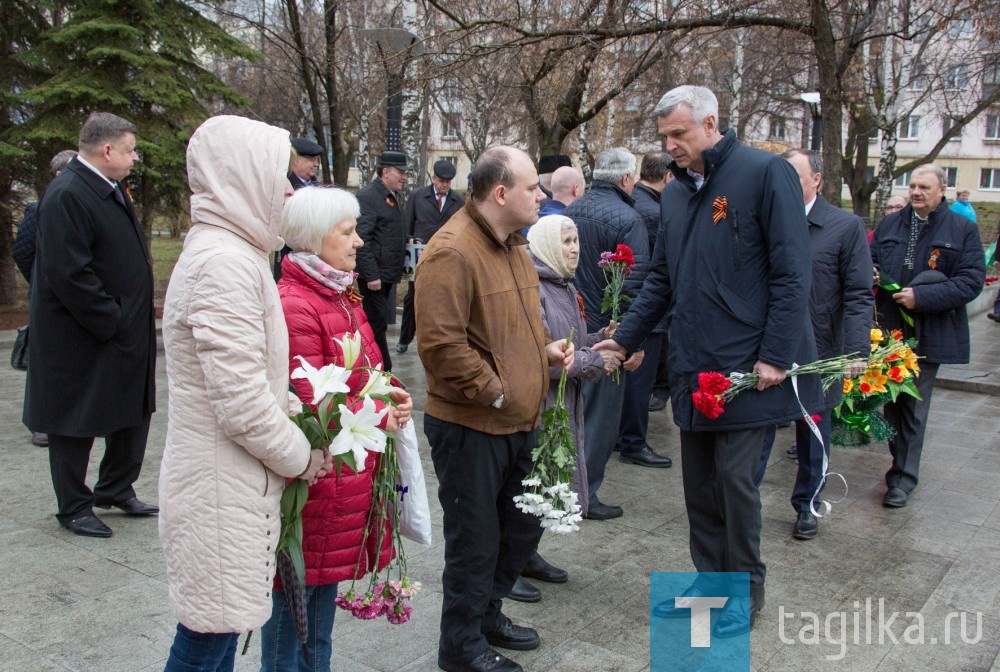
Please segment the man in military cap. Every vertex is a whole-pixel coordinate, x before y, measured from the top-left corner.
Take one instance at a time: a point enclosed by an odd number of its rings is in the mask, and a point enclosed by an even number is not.
[[[441,159],[433,165],[432,184],[414,191],[408,198],[403,215],[403,226],[409,243],[427,243],[430,239],[445,222],[464,205],[464,197],[451,190],[451,184],[456,174],[454,163]],[[410,281],[403,306],[403,313],[399,340],[395,348],[398,353],[405,353],[415,334],[415,323],[413,303],[414,283]]]
[[[295,190],[308,186],[315,186],[319,183],[316,176],[320,162],[320,158],[324,151],[319,144],[306,138],[293,138],[291,143],[297,155],[293,160],[291,169],[288,174],[288,178]]]
[[[402,206],[400,194],[406,183],[410,169],[405,153],[388,150],[381,153],[376,170],[377,177],[357,193],[361,212],[356,231],[366,244],[357,250],[358,285],[363,298],[363,307],[381,352],[386,372],[391,370],[391,359],[386,339],[390,310],[394,310],[389,301],[392,288],[402,277],[406,238],[402,221]]]
[[[317,186],[319,182],[316,178],[321,156],[324,152],[322,146],[315,142],[306,138],[292,138],[291,143],[295,153],[287,177],[294,190],[309,186]],[[281,262],[284,256],[292,251],[290,247],[285,246],[274,255],[273,275],[276,283],[281,277]]]

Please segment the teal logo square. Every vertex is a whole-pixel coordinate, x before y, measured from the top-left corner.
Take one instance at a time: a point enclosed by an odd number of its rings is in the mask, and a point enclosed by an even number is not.
[[[750,672],[750,630],[731,636],[723,629],[718,628],[720,618],[749,618],[750,596],[749,573],[732,573],[654,572],[650,579],[650,672]]]

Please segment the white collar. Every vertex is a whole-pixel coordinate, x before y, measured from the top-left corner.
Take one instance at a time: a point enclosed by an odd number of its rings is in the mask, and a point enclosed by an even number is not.
[[[85,166],[93,172],[99,176],[113,188],[117,187],[117,183],[113,181],[108,178],[95,167],[83,158],[82,154],[77,154],[76,158]]]

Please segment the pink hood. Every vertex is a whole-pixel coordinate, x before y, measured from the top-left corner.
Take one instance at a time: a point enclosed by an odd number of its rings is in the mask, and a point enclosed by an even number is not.
[[[190,199],[192,224],[208,224],[226,229],[245,239],[266,252],[278,250],[285,244],[279,236],[281,212],[284,202],[291,145],[288,132],[261,122],[235,116],[216,116],[205,121],[192,135],[187,148],[188,181],[193,194]]]

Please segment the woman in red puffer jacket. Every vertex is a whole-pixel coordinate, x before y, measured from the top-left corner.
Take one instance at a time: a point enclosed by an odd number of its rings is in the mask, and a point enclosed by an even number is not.
[[[359,208],[354,195],[340,189],[309,187],[298,190],[287,202],[282,214],[282,234],[293,252],[283,257],[278,288],[289,334],[289,372],[301,367],[300,357],[316,369],[331,363],[345,365],[340,339],[360,333],[362,348],[355,366],[380,367],[383,361],[354,286],[356,253],[363,244],[355,229]],[[310,663],[317,669],[330,669],[337,582],[361,577],[384,567],[391,558],[391,537],[383,533],[381,549],[377,548],[378,530],[365,532],[372,500],[373,475],[378,466],[379,455],[369,452],[363,469],[356,474],[344,465],[339,474],[331,474],[312,485],[303,512],[303,547],[306,569],[306,597],[309,622],[308,649]],[[271,619],[262,629],[262,672],[297,671],[304,662],[289,607],[277,578]],[[408,420],[412,404],[408,393],[399,388],[390,395],[397,406],[385,416],[383,429],[394,431]],[[366,371],[355,371],[347,381],[353,395],[361,391],[370,376]],[[299,398],[308,404],[313,392],[306,378],[291,379]]]

